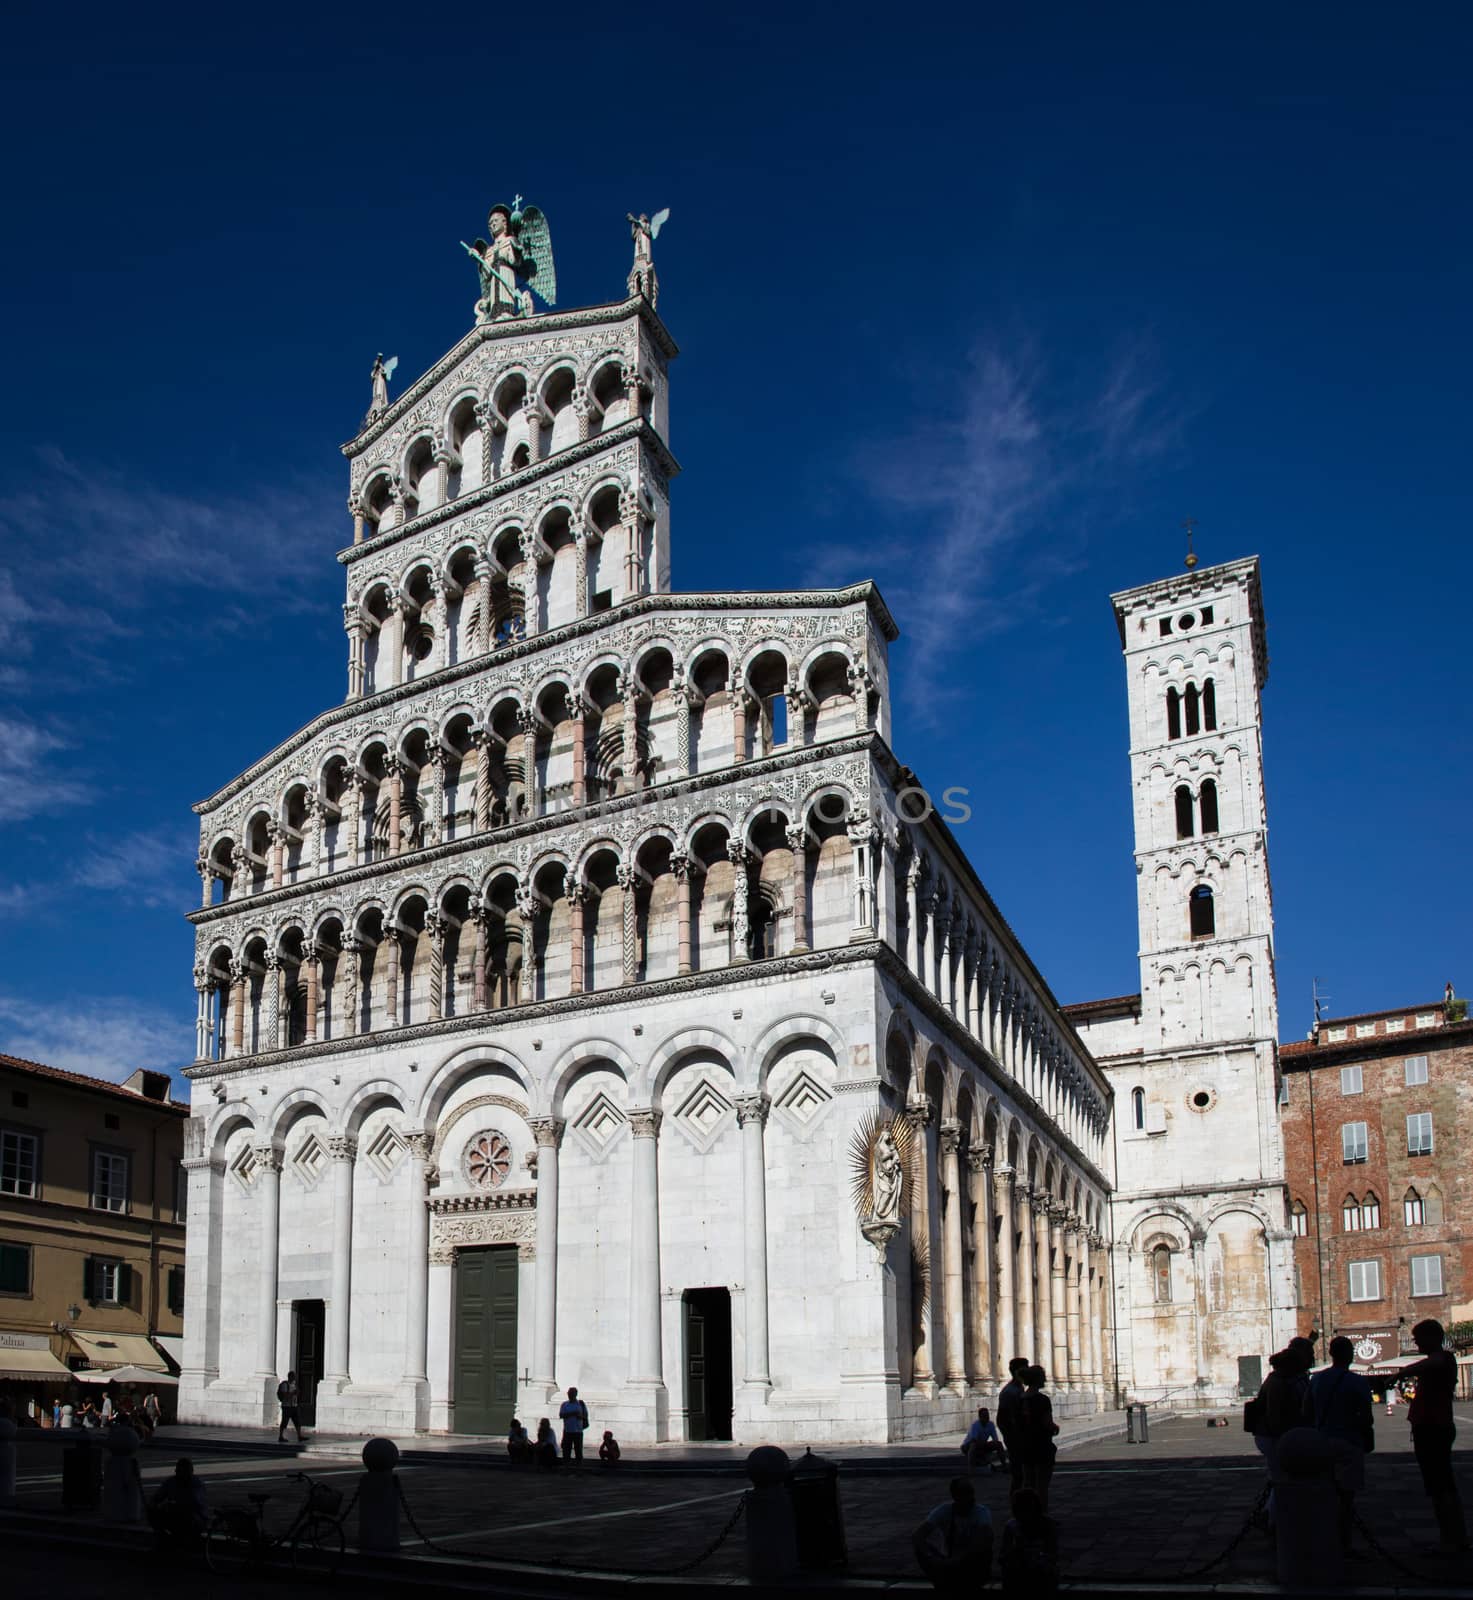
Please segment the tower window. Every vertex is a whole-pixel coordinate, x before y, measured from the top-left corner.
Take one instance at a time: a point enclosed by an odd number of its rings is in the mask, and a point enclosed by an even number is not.
[[[1290,1217],[1292,1234],[1297,1237],[1306,1237],[1308,1232],[1308,1216],[1307,1209],[1301,1201],[1296,1200],[1292,1205]]]
[[[1194,832],[1193,798],[1189,787],[1183,785],[1176,788],[1175,795],[1176,827],[1178,840],[1192,837]]]
[[[1404,1223],[1408,1226],[1421,1226],[1426,1221],[1424,1200],[1415,1187],[1410,1187],[1404,1197]]]
[[[1423,1155],[1432,1153],[1434,1147],[1432,1117],[1430,1112],[1409,1114],[1406,1119],[1408,1155]]]
[[[1167,691],[1166,702],[1168,739],[1174,740],[1180,738],[1182,730],[1181,719],[1181,697],[1177,688],[1173,687]]]
[[[1196,685],[1188,685],[1184,697],[1185,731],[1188,736],[1196,735],[1201,729],[1200,712],[1200,695]]]
[[[1171,1248],[1165,1244],[1160,1244],[1151,1251],[1151,1262],[1154,1302],[1158,1304],[1170,1304],[1172,1299],[1171,1266]]]
[[[1201,828],[1203,834],[1216,833],[1219,828],[1218,798],[1215,780],[1207,779],[1202,782],[1199,799]]]
[[[1213,891],[1204,884],[1193,889],[1189,896],[1189,913],[1190,935],[1193,939],[1210,938],[1215,935],[1215,917]]]
[[[1428,1080],[1428,1058],[1424,1055],[1407,1058],[1405,1064],[1404,1074],[1406,1086],[1411,1087],[1426,1084]]]
[[[1205,626],[1213,623],[1214,619],[1214,608],[1210,605],[1202,606],[1199,614],[1201,624]]]
[[[1132,1118],[1132,1125],[1138,1131],[1145,1131],[1145,1096],[1143,1088],[1138,1087],[1132,1090],[1131,1096]]]
[[[1159,630],[1160,636],[1165,637],[1169,636],[1172,631],[1172,620],[1168,617],[1159,618]]]
[[[1215,701],[1215,689],[1213,680],[1209,678],[1204,681],[1202,692],[1202,718],[1203,726],[1206,731],[1215,731],[1217,725]]]
[[[1365,1121],[1342,1124],[1342,1158],[1344,1163],[1349,1164],[1365,1162],[1368,1158],[1368,1126]]]

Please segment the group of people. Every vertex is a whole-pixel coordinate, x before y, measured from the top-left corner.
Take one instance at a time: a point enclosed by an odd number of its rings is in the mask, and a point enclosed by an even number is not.
[[[1047,1511],[1049,1489],[1057,1453],[1058,1424],[1054,1420],[1052,1403],[1044,1388],[1047,1378],[1042,1368],[1020,1357],[1009,1362],[1010,1380],[999,1393],[995,1422],[989,1409],[981,1407],[961,1446],[969,1473],[951,1480],[949,1499],[933,1509],[913,1534],[913,1548],[919,1564],[939,1592],[973,1591],[991,1577],[994,1538],[991,1511],[978,1503],[971,1474],[981,1469],[1007,1470],[1011,1474],[1010,1517],[1003,1530],[998,1559],[1004,1595],[1052,1594],[1058,1584],[1058,1527]]]
[[[85,1399],[76,1407],[69,1401],[54,1399],[49,1412],[31,1410],[30,1417],[38,1426],[64,1430],[76,1428],[91,1430],[120,1426],[130,1426],[145,1441],[151,1437],[160,1424],[162,1409],[157,1393],[151,1392],[137,1405],[126,1394],[114,1405],[111,1395],[105,1393],[97,1404]]]
[[[551,1471],[559,1466],[559,1443],[549,1418],[541,1418],[534,1440],[517,1417],[512,1417],[506,1446],[512,1465]],[[584,1460],[584,1436],[590,1425],[588,1408],[575,1387],[570,1387],[559,1409],[561,1428],[561,1461]],[[620,1447],[611,1430],[604,1430],[598,1453],[600,1462],[607,1467],[617,1466],[621,1455]]]
[[[1270,1372],[1244,1418],[1268,1467],[1269,1487],[1265,1510],[1271,1528],[1276,1512],[1274,1486],[1279,1479],[1281,1442],[1295,1429],[1312,1428],[1323,1437],[1332,1455],[1342,1550],[1353,1554],[1354,1497],[1364,1485],[1365,1457],[1375,1449],[1373,1398],[1369,1380],[1351,1370],[1354,1348],[1351,1339],[1338,1335],[1329,1344],[1330,1364],[1312,1375],[1315,1357],[1314,1340],[1300,1336],[1270,1358]],[[1413,1327],[1412,1339],[1423,1358],[1402,1370],[1399,1380],[1413,1390],[1408,1413],[1415,1456],[1438,1523],[1440,1548],[1447,1554],[1470,1549],[1462,1507],[1453,1477],[1451,1455],[1455,1433],[1452,1406],[1457,1380],[1456,1358],[1444,1347],[1445,1333],[1441,1324],[1429,1318]]]

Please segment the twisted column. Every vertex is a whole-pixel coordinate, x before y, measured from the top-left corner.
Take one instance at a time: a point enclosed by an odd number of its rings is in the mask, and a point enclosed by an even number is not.
[[[529,708],[522,708],[516,715],[523,737],[524,785],[528,817],[533,818],[541,814],[540,787],[537,766],[537,741],[539,722],[535,711]]]
[[[624,985],[633,984],[637,978],[637,905],[636,898],[639,875],[637,867],[627,863],[621,863],[616,874],[622,898],[621,981]]]
[[[681,683],[675,690],[676,702],[676,751],[675,772],[677,776],[688,776],[691,771],[691,705],[692,689]]]
[[[442,916],[434,911],[429,911],[425,919],[425,934],[430,941],[429,1014],[431,1020],[444,1020],[444,954],[447,926]]]

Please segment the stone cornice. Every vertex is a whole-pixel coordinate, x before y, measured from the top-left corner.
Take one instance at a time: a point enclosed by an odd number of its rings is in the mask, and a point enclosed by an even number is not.
[[[479,1032],[493,1035],[534,1021],[604,1011],[627,1004],[643,1012],[651,1002],[681,994],[787,980],[850,966],[873,964],[885,948],[877,939],[815,952],[743,963],[679,977],[629,985],[494,1010],[473,1011],[464,1016],[312,1043],[219,1061],[197,1062],[182,1070],[188,1079],[209,1082],[239,1077],[306,1060],[366,1051],[381,1051],[396,1045]]]
[[[589,327],[638,316],[667,360],[680,354],[671,334],[643,296],[635,296],[627,300],[574,310],[545,312],[529,318],[509,318],[473,327],[453,348],[409,386],[388,408],[340,448],[349,459],[362,453],[459,365],[480,344]]]
[[[673,778],[626,795],[611,798],[580,808],[564,810],[501,828],[474,833],[459,839],[282,886],[186,913],[186,919],[196,926],[208,925],[253,909],[276,907],[298,899],[381,878],[391,872],[405,871],[411,875],[422,867],[448,859],[512,845],[528,837],[555,834],[569,826],[653,809],[689,794],[742,784],[843,756],[863,754],[878,742],[879,735],[869,731],[701,774]]]
[[[888,642],[900,634],[875,584],[868,580],[837,590],[702,593],[648,595],[501,648],[372,695],[348,701],[317,716],[227,784],[191,808],[198,815],[206,815],[236,796],[283,758],[302,747],[323,730],[358,719],[366,713],[412,700],[437,688],[476,677],[578,639],[648,616],[691,611],[755,611],[805,609],[839,609],[862,602]]]
[[[427,1203],[431,1213],[438,1216],[504,1211],[520,1211],[536,1209],[536,1188],[485,1191],[468,1194],[437,1195],[430,1198]]]
[[[568,446],[486,486],[462,495],[360,543],[340,549],[336,558],[345,567],[407,539],[482,508],[579,463],[626,442],[640,442],[657,457],[659,468],[666,480],[677,476],[681,469],[662,438],[645,417],[628,420],[587,441]]]

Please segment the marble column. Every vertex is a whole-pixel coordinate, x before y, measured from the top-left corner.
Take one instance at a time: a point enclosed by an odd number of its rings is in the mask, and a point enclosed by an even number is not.
[[[1088,1313],[1085,1309],[1088,1269],[1081,1247],[1083,1238],[1077,1217],[1071,1219],[1066,1238],[1070,1258],[1069,1280],[1066,1286],[1067,1300],[1067,1326],[1071,1388],[1082,1390],[1089,1386],[1089,1366],[1087,1342],[1089,1331]]]
[[[727,854],[733,865],[733,887],[731,907],[731,960],[734,965],[750,960],[748,945],[749,931],[749,853],[740,840],[728,839]]]
[[[388,854],[396,858],[402,851],[403,762],[397,757],[391,756],[385,762],[386,779],[389,789]]]
[[[580,695],[569,691],[567,698],[567,713],[572,729],[572,786],[571,803],[574,808],[582,808],[587,802],[586,775],[586,726],[587,704]]]
[[[445,819],[444,812],[446,751],[436,742],[427,749],[425,763],[420,772],[419,793],[422,821],[421,848],[441,843],[445,836]]]
[[[433,1137],[427,1132],[412,1132],[405,1135],[409,1156],[407,1252],[405,1358],[404,1379],[408,1382],[426,1381],[427,1327],[429,1252],[429,1224],[427,1173],[433,1146]]]
[[[1051,1282],[1051,1333],[1054,1358],[1058,1371],[1052,1375],[1056,1388],[1074,1388],[1077,1358],[1070,1350],[1068,1307],[1068,1271],[1066,1245],[1066,1215],[1057,1205],[1050,1218]]]
[[[617,869],[616,877],[621,893],[621,983],[626,986],[636,982],[638,973],[637,912],[637,891],[640,875],[635,865],[621,864]]]
[[[588,532],[580,523],[573,528],[574,548],[575,618],[583,618],[589,614],[588,558]]]
[[[808,743],[807,734],[807,714],[810,703],[806,692],[791,684],[785,692],[788,712],[786,744],[791,748],[806,747]]]
[[[617,686],[622,701],[621,740],[623,779],[620,792],[625,795],[643,789],[643,776],[640,765],[638,741],[638,705],[640,696],[637,683],[628,675],[622,675]]]
[[[359,986],[361,979],[361,959],[362,943],[356,935],[345,934],[341,941],[341,954],[338,964],[338,979],[334,986],[342,988],[342,1037],[354,1037],[360,1030]]]
[[[1022,1349],[1017,1332],[1017,1311],[1015,1287],[1015,1224],[1013,1198],[1014,1170],[1005,1162],[996,1163],[993,1175],[993,1196],[998,1219],[996,1254],[996,1281],[997,1330],[994,1351],[994,1373],[1000,1377],[1007,1374],[1009,1361]]]
[[[631,1339],[629,1377],[632,1384],[663,1387],[660,1285],[660,1227],[658,1171],[658,1136],[662,1113],[651,1109],[636,1109],[628,1112],[633,1136],[633,1212],[631,1238]]]
[[[1008,1359],[1015,1355],[1024,1357],[1033,1365],[1039,1359],[1035,1318],[1035,1270],[1036,1232],[1034,1227],[1032,1186],[1025,1181],[1017,1181],[1015,1190],[1018,1243],[1018,1256],[1016,1265],[1014,1347]]]
[[[384,1012],[381,1026],[390,1029],[400,1026],[401,1017],[399,999],[399,986],[401,959],[400,934],[396,928],[391,927],[384,930],[379,946],[380,958],[383,962]]]
[[[955,999],[952,964],[951,932],[955,911],[948,903],[938,915],[936,926],[937,964],[937,997],[944,1008],[955,1014]]]
[[[676,731],[675,776],[689,776],[691,771],[691,703],[693,691],[681,683],[674,690],[676,698]]]
[[[908,916],[906,958],[907,965],[917,980],[922,980],[921,951],[920,894],[921,873],[918,864],[913,863],[907,873],[907,912]]]
[[[518,891],[517,903],[522,925],[522,957],[519,978],[518,1003],[530,1003],[536,998],[536,918],[540,905],[540,898],[534,890],[524,887]]]
[[[674,855],[670,864],[677,881],[678,905],[678,975],[688,975],[692,969],[692,896],[695,867],[690,858],[683,855]]]
[[[472,903],[471,911],[474,928],[473,957],[473,1006],[476,1011],[486,1010],[487,1004],[487,921],[488,913],[484,905],[478,900]]]
[[[1047,1372],[1051,1387],[1064,1387],[1054,1369],[1055,1354],[1053,1342],[1052,1295],[1052,1264],[1050,1242],[1051,1199],[1046,1193],[1039,1193],[1034,1200],[1034,1306],[1035,1362]]]
[[[269,856],[271,885],[273,889],[281,888],[284,883],[284,855],[286,839],[286,828],[279,822],[272,822],[268,829],[270,848]]]
[[[765,1094],[748,1094],[737,1098],[737,1115],[740,1128],[743,1183],[743,1221],[746,1357],[745,1386],[770,1390],[767,1220],[766,1215],[764,1130],[771,1103]]]
[[[327,1140],[332,1172],[332,1242],[330,1300],[326,1322],[326,1379],[346,1382],[349,1376],[349,1347],[354,1181],[357,1147],[355,1138],[345,1135],[334,1135]]]
[[[1111,1300],[1109,1288],[1108,1257],[1103,1238],[1096,1232],[1090,1236],[1092,1262],[1095,1272],[1091,1324],[1091,1360],[1098,1387],[1100,1409],[1108,1409],[1113,1396],[1111,1379],[1107,1369],[1106,1346],[1106,1330]]]
[[[475,646],[477,653],[483,655],[489,652],[491,635],[491,616],[492,602],[491,587],[493,572],[492,562],[483,555],[476,559],[475,570],[477,585],[477,605]],[[489,435],[483,445],[487,451],[489,464]]]
[[[584,992],[586,960],[585,914],[590,892],[585,884],[572,883],[567,886],[565,893],[569,909],[570,974],[570,994],[577,995]]]
[[[209,1001],[213,986],[213,981],[204,967],[195,967],[193,983],[197,993],[196,1045],[196,1060],[203,1061],[211,1058],[212,1046],[209,1012]]]
[[[277,1312],[280,1187],[282,1160],[273,1143],[264,1143],[253,1148],[256,1164],[255,1181],[259,1199],[259,1268],[257,1294],[257,1376],[263,1380],[277,1376]]]
[[[913,1241],[923,1247],[930,1266],[931,1281],[924,1311],[919,1312],[914,1332],[913,1383],[917,1388],[934,1384],[933,1354],[934,1350],[935,1307],[938,1296],[936,1264],[931,1258],[931,1207],[930,1203],[931,1161],[927,1132],[933,1109],[929,1101],[920,1096],[908,1105],[906,1114],[912,1128],[913,1152],[911,1160],[911,1228]]]
[[[246,1003],[247,971],[245,963],[240,960],[232,960],[229,967],[230,979],[231,1055],[238,1056],[244,1053],[244,1030]]]
[[[810,948],[808,937],[807,856],[807,829],[801,822],[786,827],[785,837],[792,854],[793,953],[805,952]]]
[[[474,779],[473,824],[475,831],[484,832],[490,830],[492,813],[492,788],[490,778],[490,769],[495,746],[504,745],[498,736],[488,730],[476,729],[471,738],[477,753]]]
[[[938,1140],[943,1216],[942,1294],[945,1336],[945,1379],[948,1387],[964,1389],[966,1380],[965,1351],[965,1312],[963,1282],[963,1252],[961,1207],[960,1150],[962,1131],[959,1121],[949,1120],[941,1124]]]
[[[344,867],[349,868],[359,865],[361,860],[362,814],[364,779],[356,770],[349,774],[343,796],[342,820],[339,827],[339,839],[343,847]]]
[[[539,723],[535,712],[525,709],[518,712],[518,722],[523,735],[524,790],[528,819],[534,818],[541,814],[540,784],[537,763],[537,746]]]
[[[365,524],[365,509],[360,499],[355,495],[350,497],[347,503],[353,524],[353,536],[352,541],[354,545],[361,544],[364,538]]]
[[[992,1188],[992,1151],[988,1148],[970,1150],[967,1159],[969,1197],[972,1213],[971,1251],[968,1305],[971,1343],[970,1378],[975,1385],[990,1377],[993,1371],[993,1336],[992,1332],[993,1274],[989,1269],[992,1240],[991,1192]]]
[[[556,1339],[558,1248],[559,1154],[565,1124],[558,1118],[535,1119],[531,1125],[537,1143],[536,1194],[536,1262],[532,1380],[552,1394],[556,1381]]]
[[[873,937],[875,930],[874,900],[872,874],[872,850],[879,831],[868,820],[850,821],[846,831],[850,842],[853,877],[853,903],[851,941],[860,941]]]
[[[440,1021],[444,1019],[444,956],[447,928],[444,918],[438,912],[430,911],[425,917],[424,936],[430,940],[430,958],[428,1012],[429,1020]],[[406,987],[412,986],[412,964],[411,972],[406,978]]]
[[[744,688],[738,685],[732,692],[733,724],[733,764],[740,764],[746,762],[747,695]]]
[[[310,1044],[318,1039],[319,1023],[318,1015],[320,1000],[321,960],[315,946],[309,945],[304,953],[302,965],[304,972],[306,993],[305,1000],[304,1039]]]
[[[265,1023],[257,1043],[257,1048],[267,1051],[281,1048],[281,1035],[283,984],[283,964],[279,954],[271,953],[265,957],[265,975],[263,981],[263,995],[265,1014]]]
[[[196,862],[196,869],[201,879],[201,908],[208,908],[212,900],[212,891],[215,874],[213,865],[202,851]]]

